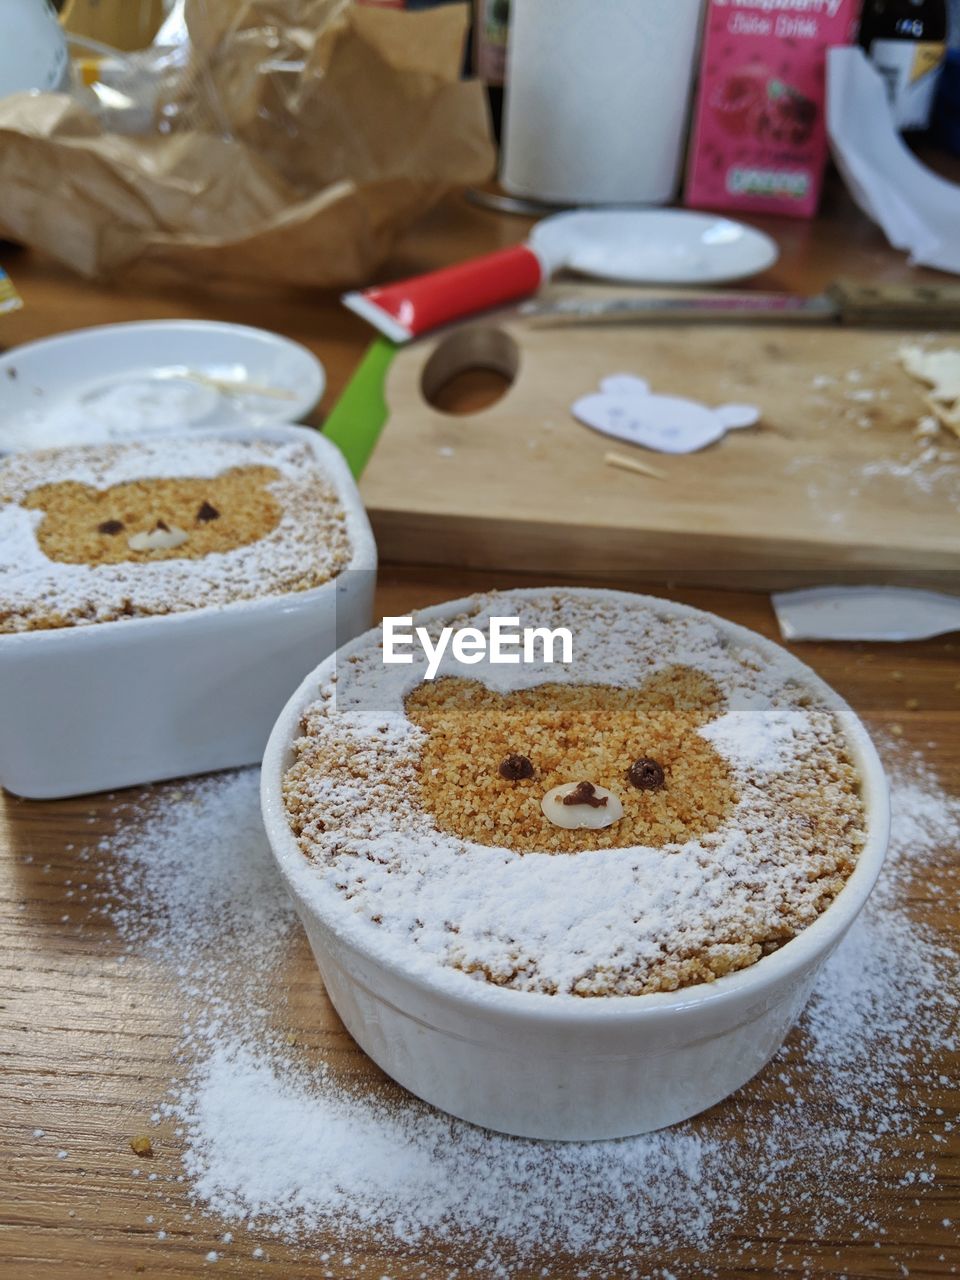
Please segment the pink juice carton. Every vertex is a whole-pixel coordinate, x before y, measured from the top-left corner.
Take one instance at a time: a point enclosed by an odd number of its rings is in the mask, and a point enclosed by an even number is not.
[[[826,48],[853,40],[860,8],[860,0],[709,0],[704,32],[700,80],[685,194],[686,205],[811,217],[817,210],[827,153],[824,113]]]

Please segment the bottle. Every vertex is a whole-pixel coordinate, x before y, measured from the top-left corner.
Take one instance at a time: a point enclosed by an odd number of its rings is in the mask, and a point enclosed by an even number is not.
[[[901,131],[926,129],[929,124],[937,81],[946,56],[947,12],[946,0],[866,0],[861,21],[859,42],[886,82],[896,125]]]
[[[487,86],[495,135],[499,141],[501,133],[504,87],[506,75],[506,56],[510,15],[510,0],[475,0],[473,36],[474,66],[477,75]]]

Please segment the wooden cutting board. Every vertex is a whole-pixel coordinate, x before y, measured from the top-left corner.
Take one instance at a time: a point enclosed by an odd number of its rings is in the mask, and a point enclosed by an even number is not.
[[[904,342],[930,342],[929,335],[832,328],[683,325],[603,327],[545,327],[516,320],[473,325],[390,355],[384,343],[373,360],[382,374],[387,422],[360,481],[383,560],[583,574],[746,584],[767,589],[809,579],[917,581],[949,588],[960,566],[960,441],[943,430],[929,441],[913,434],[925,414],[924,389],[904,373],[895,355]],[[710,405],[733,401],[756,403],[763,413],[759,427],[733,432],[700,453],[673,457],[618,443],[576,422],[569,407],[611,373],[643,376],[656,394],[688,396]],[[475,414],[451,415],[431,406],[427,397],[457,371],[490,366],[514,378],[500,401]],[[633,456],[665,473],[662,480],[616,470],[603,461],[610,450]],[[936,347],[960,341],[951,335],[930,343]],[[341,413],[334,435],[350,431]]]

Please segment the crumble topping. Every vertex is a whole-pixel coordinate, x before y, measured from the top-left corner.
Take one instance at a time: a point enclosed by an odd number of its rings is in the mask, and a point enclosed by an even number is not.
[[[501,694],[470,678],[450,677],[416,687],[404,701],[407,718],[427,732],[421,755],[421,799],[441,829],[478,843],[501,845],[520,852],[559,851],[677,842],[716,829],[737,801],[728,765],[696,728],[721,711],[723,697],[715,683],[690,667],[663,667],[636,688],[625,688],[610,684],[559,684],[550,682]],[[588,837],[573,820],[564,831],[545,822],[541,802],[547,792],[572,784],[564,805],[594,807],[585,788],[615,788],[621,817],[611,826],[602,814]],[[671,787],[643,796],[628,780],[632,761],[649,749],[671,773]],[[505,786],[496,763],[512,747],[523,751],[535,768],[529,780]],[[553,819],[567,826],[561,813]]]
[[[836,716],[796,662],[732,642],[707,614],[662,614],[652,599],[610,593],[545,591],[477,597],[452,625],[486,628],[490,615],[520,617],[523,625],[568,626],[575,636],[574,661],[568,665],[458,667],[446,658],[435,683],[424,683],[423,665],[384,667],[377,632],[360,640],[306,712],[283,790],[291,825],[311,869],[311,892],[346,911],[344,919],[363,936],[388,933],[412,964],[450,966],[485,981],[526,991],[598,996],[670,991],[747,967],[812,923],[844,887],[866,836],[860,780]],[[616,798],[624,815],[611,825],[583,830],[555,826],[540,806],[551,787],[584,784]]]
[[[315,453],[306,443],[193,435],[129,443],[66,448],[0,458],[0,633],[81,625],[130,617],[158,615],[305,590],[330,580],[348,564],[351,552],[344,513]]]

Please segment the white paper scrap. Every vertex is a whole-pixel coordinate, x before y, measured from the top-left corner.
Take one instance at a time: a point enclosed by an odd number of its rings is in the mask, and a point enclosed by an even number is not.
[[[840,586],[798,590],[773,594],[771,600],[783,639],[788,640],[815,640],[899,642],[924,639],[960,630],[960,597],[926,590],[878,586]]]
[[[578,399],[571,408],[574,416],[586,425],[616,439],[661,452],[676,454],[697,451],[721,439],[728,430],[752,426],[760,420],[760,411],[755,405],[727,404],[713,408],[700,402],[679,397],[654,394],[645,380],[629,374],[615,374],[602,380],[599,391]]]

